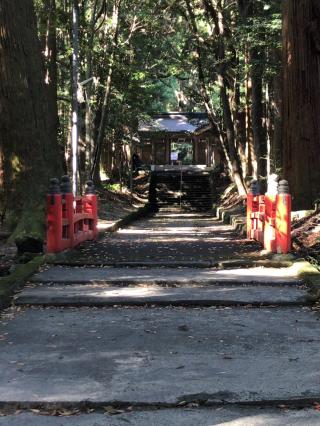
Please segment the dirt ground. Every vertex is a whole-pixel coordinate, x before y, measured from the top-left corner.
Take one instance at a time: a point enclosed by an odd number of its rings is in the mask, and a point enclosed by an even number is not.
[[[293,223],[293,229],[292,234],[293,246],[295,250],[304,255],[312,256],[320,260],[320,212],[318,210],[312,214]]]

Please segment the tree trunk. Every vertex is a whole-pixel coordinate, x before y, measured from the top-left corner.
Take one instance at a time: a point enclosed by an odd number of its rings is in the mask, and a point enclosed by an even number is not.
[[[113,72],[114,68],[119,26],[119,16],[121,4],[121,0],[115,0],[113,9],[112,24],[111,50],[110,57],[108,63],[108,71],[105,86],[105,90],[104,97],[101,114],[101,117],[98,134],[95,146],[95,154],[91,174],[94,181],[97,186],[101,185],[100,174],[100,166],[103,140],[105,135],[105,131],[107,123],[107,115],[109,106],[111,89]]]
[[[0,140],[0,227],[2,226],[5,218],[6,210],[6,202],[7,202],[5,194],[4,177],[4,169],[5,165],[4,158],[4,154],[3,150],[4,148],[1,137]]]
[[[252,124],[251,97],[252,99],[252,83],[251,76],[248,70],[245,77],[245,109],[246,143],[246,149],[247,171],[247,176],[251,176],[255,179],[259,178],[258,177],[258,161],[254,147]],[[246,46],[245,51],[245,63],[247,69],[249,66],[249,56],[248,49]]]
[[[45,64],[45,75],[44,77],[47,90],[48,104],[50,111],[49,118],[50,116],[50,125],[53,139],[57,139],[58,128],[59,124],[57,102],[57,54],[56,31],[57,22],[56,11],[56,0],[45,0],[43,6],[42,14],[41,15],[43,31],[40,37],[41,48]]]
[[[92,89],[92,81],[86,85],[85,91],[86,95],[85,114],[85,134],[86,170],[91,170],[92,166],[92,162],[94,150],[93,130],[92,115],[91,103]],[[97,12],[98,0],[94,0],[93,4],[93,8],[88,31],[88,42],[86,60],[86,67],[85,76],[87,80],[93,77],[92,73],[93,69],[93,55],[94,39],[96,18]]]
[[[92,177],[96,185],[98,186],[101,184],[100,173],[100,168],[102,148],[103,141],[105,134],[105,130],[107,123],[107,113],[109,108],[110,96],[112,80],[114,59],[115,52],[113,51],[110,59],[111,63],[108,72],[105,88],[103,104],[102,103],[101,117],[98,134],[96,142],[95,153],[92,169]]]
[[[79,111],[78,92],[79,88],[78,84],[79,72],[79,7],[78,0],[73,0],[72,15],[72,57],[71,66],[72,88],[72,114],[71,118],[72,124],[71,136],[72,146],[72,186],[73,194],[77,195],[80,188],[79,183],[79,134]]]
[[[282,132],[283,128],[282,117],[282,74],[274,76],[272,83],[271,115],[272,117],[273,131],[271,140],[270,159],[270,174],[279,174],[281,171],[283,162],[282,149],[283,140],[282,139]]]
[[[320,69],[320,42],[319,38],[320,24],[320,8],[317,0],[284,0],[283,7],[283,58],[284,76],[283,99],[283,144],[284,176],[289,182],[294,199],[294,208],[310,208],[315,200],[319,197],[320,189],[319,145],[320,135],[320,81],[319,77]]]
[[[188,18],[190,29],[196,41],[198,75],[200,84],[200,93],[203,99],[210,123],[214,129],[218,131],[220,143],[226,159],[230,176],[236,185],[239,195],[246,195],[246,188],[244,182],[239,160],[235,144],[234,126],[232,120],[232,116],[227,91],[223,65],[219,71],[219,81],[221,89],[220,94],[222,102],[227,133],[227,146],[226,146],[222,127],[219,123],[211,101],[205,80],[205,76],[202,61],[202,52],[199,39],[198,29],[193,9],[189,0],[185,0],[188,14],[186,18]],[[218,17],[214,8],[210,0],[206,0],[203,5],[208,14],[213,20],[216,33],[220,38],[223,37],[218,27],[223,24],[222,20],[218,25]],[[219,59],[224,59],[223,40],[220,40],[219,53],[218,52]]]
[[[267,168],[267,148],[266,135],[263,126],[263,60],[261,52],[258,52],[257,48],[252,48],[250,52],[251,79],[252,87],[252,105],[251,109],[252,119],[252,129],[255,154],[257,161],[256,178],[260,179],[264,185],[263,185],[266,190]]]
[[[41,54],[40,44],[37,36],[36,19],[32,0],[2,0],[0,7],[0,113],[0,150],[3,154],[4,161],[3,184],[6,200],[8,220],[15,229],[15,236],[25,234],[43,236],[44,230],[44,207],[45,195],[48,184],[48,178],[57,172],[58,156],[56,137],[51,128],[52,118],[52,111],[49,105],[44,79],[44,69]]]

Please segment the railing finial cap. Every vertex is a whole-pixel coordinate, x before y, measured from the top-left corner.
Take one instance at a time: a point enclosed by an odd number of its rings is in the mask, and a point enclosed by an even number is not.
[[[95,189],[94,184],[92,180],[88,180],[87,183],[87,185],[85,193],[88,194],[95,194]]]
[[[278,193],[281,194],[288,194],[290,193],[289,184],[287,180],[280,180],[278,186]]]
[[[64,194],[71,193],[72,191],[72,187],[70,177],[66,175],[65,175],[61,177],[61,183],[60,188],[61,186],[61,192]]]
[[[250,186],[250,192],[254,195],[260,195],[260,186],[258,180],[252,180]]]
[[[59,179],[57,178],[51,178],[50,180],[49,193],[52,194],[59,194],[61,193],[60,188]]]

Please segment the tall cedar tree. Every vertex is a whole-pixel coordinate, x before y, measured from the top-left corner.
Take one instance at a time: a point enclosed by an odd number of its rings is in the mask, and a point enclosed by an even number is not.
[[[320,81],[319,77],[320,69],[320,6],[318,0],[285,0],[283,6],[283,54],[284,76],[283,107],[283,145],[284,175],[289,181],[294,198],[295,208],[309,208],[319,196],[320,189],[319,145],[320,137]]]
[[[36,19],[32,0],[1,0],[0,7],[0,149],[3,157],[2,184],[2,200],[1,211],[6,213],[15,229],[14,236],[30,235],[35,236],[42,236],[44,232],[44,197],[49,178],[57,172],[58,152],[55,132],[50,131],[54,118],[50,117],[50,112],[55,108],[50,108],[45,85],[44,74],[40,45],[37,34]]]

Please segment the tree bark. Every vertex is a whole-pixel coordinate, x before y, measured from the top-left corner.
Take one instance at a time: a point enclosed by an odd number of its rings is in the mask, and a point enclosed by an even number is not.
[[[272,126],[273,124],[272,132],[270,158],[270,174],[277,174],[281,171],[283,162],[282,147],[283,142],[282,135],[283,126],[282,115],[282,73],[279,75],[274,76],[272,83],[272,97],[271,104]]]
[[[92,91],[92,81],[86,85],[85,91],[86,95],[85,116],[85,149],[86,170],[91,170],[94,150],[93,128],[92,117],[91,101]],[[98,0],[94,0],[92,7],[92,13],[89,26],[88,33],[88,42],[86,60],[86,67],[85,76],[87,80],[93,77],[92,73],[93,71],[93,55],[94,39],[96,18],[97,14]]]
[[[284,76],[283,99],[283,146],[284,176],[289,182],[294,199],[294,208],[310,208],[315,200],[319,197],[320,189],[319,145],[320,135],[320,51],[319,35],[320,25],[320,9],[317,0],[284,0],[283,5],[283,60]]]
[[[252,128],[252,112],[251,108],[252,88],[252,82],[249,70],[246,72],[245,81],[245,109],[246,143],[246,150],[247,172],[247,176],[251,176],[255,179],[259,178],[258,177],[257,168],[258,161],[254,147],[253,133]],[[246,46],[244,54],[245,58],[245,64],[248,70],[250,59],[249,58],[248,47]]]
[[[239,77],[237,74],[234,84],[234,99],[233,103],[230,102],[232,106],[233,119],[235,130],[235,137],[236,147],[241,165],[242,172],[244,180],[248,175],[248,168],[246,154],[246,119],[245,112],[241,106],[241,99]]]
[[[58,151],[56,137],[51,130],[52,111],[49,105],[44,79],[44,68],[42,60],[40,44],[37,36],[36,19],[32,0],[2,0],[0,6],[0,149],[4,158],[3,185],[8,216],[7,218],[15,228],[14,235],[29,234],[44,236],[44,209],[45,195],[49,177],[60,171],[58,165]]]
[[[254,177],[259,179],[265,183],[267,178],[267,148],[266,135],[263,126],[263,62],[262,53],[256,48],[252,48],[250,52],[250,59],[252,92],[252,105],[251,109],[252,119],[252,127],[254,147],[257,163]]]
[[[111,49],[108,64],[108,69],[106,81],[105,86],[105,90],[101,114],[101,117],[98,134],[95,146],[95,154],[91,174],[94,181],[97,186],[101,185],[100,174],[100,167],[102,148],[103,140],[105,135],[105,131],[107,123],[107,115],[109,106],[112,81],[115,60],[117,41],[118,37],[119,23],[119,16],[121,4],[122,0],[115,0],[113,9],[112,24]]]
[[[44,0],[38,15],[39,19],[39,26],[40,42],[44,65],[44,78],[47,94],[49,113],[49,121],[50,131],[54,140],[58,138],[59,121],[57,100],[58,82],[57,59],[57,19],[56,0]],[[63,150],[61,147],[60,151],[61,161],[64,162],[63,154]]]

